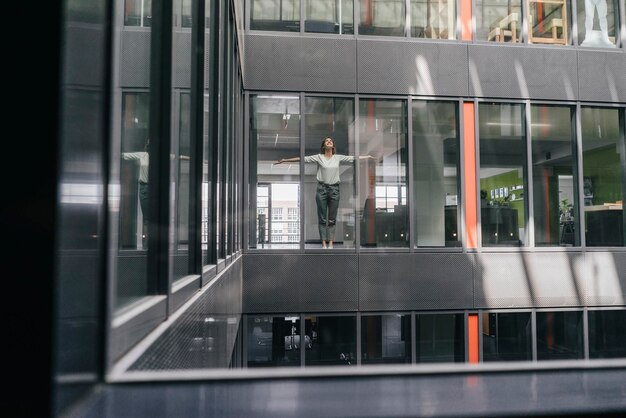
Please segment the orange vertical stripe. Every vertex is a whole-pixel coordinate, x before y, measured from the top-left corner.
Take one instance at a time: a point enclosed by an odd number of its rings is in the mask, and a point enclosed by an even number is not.
[[[479,363],[479,335],[478,318],[478,314],[469,314],[468,317],[468,363]]]
[[[461,24],[461,40],[466,41],[471,41],[473,36],[472,15],[472,0],[461,0],[460,8]]]
[[[476,178],[476,155],[475,132],[474,109],[474,103],[470,102],[464,102],[463,107],[463,129],[464,153],[463,157],[464,165],[465,210],[466,242],[467,248],[477,248],[477,201]]]

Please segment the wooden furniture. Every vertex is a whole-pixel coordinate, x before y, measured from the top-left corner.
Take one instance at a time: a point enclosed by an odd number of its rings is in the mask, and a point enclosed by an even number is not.
[[[513,43],[518,42],[517,30],[518,31],[519,14],[515,12],[497,20],[491,25],[487,40],[490,41],[494,40],[497,42],[504,42],[509,41]]]
[[[567,44],[568,40],[568,25],[567,0],[527,0],[528,39],[529,43],[556,44]],[[537,13],[541,12],[543,20],[535,22],[533,15],[533,11]]]

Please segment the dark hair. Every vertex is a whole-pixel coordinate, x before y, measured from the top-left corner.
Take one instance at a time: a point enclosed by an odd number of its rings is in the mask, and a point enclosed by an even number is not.
[[[324,154],[325,152],[325,143],[326,139],[331,139],[333,142],[332,154],[334,155],[336,152],[336,148],[334,145],[334,141],[332,137],[328,136],[322,140],[322,141],[320,149],[320,154]]]

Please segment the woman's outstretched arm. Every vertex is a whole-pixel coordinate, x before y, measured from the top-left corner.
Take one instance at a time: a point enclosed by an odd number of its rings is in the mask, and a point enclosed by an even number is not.
[[[376,158],[370,155],[366,155],[364,156],[359,156],[360,161],[361,160],[366,159],[374,159]]]
[[[300,161],[300,157],[293,157],[291,158],[286,158],[278,160],[274,165],[281,164],[287,162],[298,162]]]

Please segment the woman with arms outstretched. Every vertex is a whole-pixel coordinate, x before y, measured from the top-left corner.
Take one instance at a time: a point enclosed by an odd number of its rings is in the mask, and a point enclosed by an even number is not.
[[[316,201],[319,226],[319,233],[322,244],[322,248],[333,248],[335,234],[336,220],[338,210],[340,195],[340,190],[339,186],[340,178],[339,166],[343,163],[353,163],[356,157],[345,155],[337,154],[333,139],[330,137],[325,137],[322,142],[319,154],[305,156],[304,161],[307,163],[317,163],[317,173],[316,177],[318,182],[316,190]],[[293,157],[279,160],[276,164],[288,162],[299,162],[301,157]],[[368,155],[359,157],[359,159],[365,159],[374,158]]]

